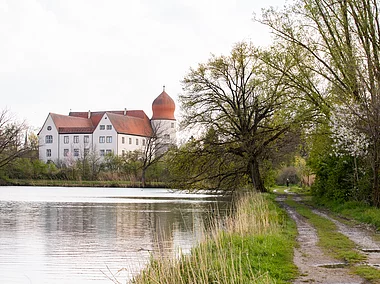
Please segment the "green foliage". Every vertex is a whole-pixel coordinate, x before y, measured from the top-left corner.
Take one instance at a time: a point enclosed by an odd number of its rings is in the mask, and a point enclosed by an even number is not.
[[[218,190],[233,191],[237,188],[247,185],[246,165],[242,159],[228,152],[225,147],[215,145],[210,142],[211,137],[208,133],[203,141],[193,139],[179,148],[169,152],[166,159],[168,174],[170,180],[175,188],[190,189],[203,189]]]
[[[213,168],[215,172],[210,177],[216,177],[230,180],[236,177],[229,169],[223,176],[223,171],[231,165],[236,168],[253,186],[256,190],[265,192],[266,188],[260,171],[267,166],[266,161],[271,152],[280,148],[277,142],[282,139],[305,118],[310,116],[310,110],[307,103],[286,87],[286,80],[273,65],[267,63],[268,58],[276,58],[278,64],[288,66],[291,62],[291,58],[284,53],[277,52],[273,49],[264,51],[258,49],[248,42],[236,43],[229,56],[213,56],[205,63],[199,65],[197,69],[191,69],[188,75],[183,79],[184,93],[179,97],[184,110],[183,125],[189,128],[196,127],[207,134],[197,138],[202,142],[209,143],[214,149],[210,147],[199,147],[199,155],[207,159],[211,158],[218,161]],[[193,171],[196,176],[204,174],[200,171]],[[211,148],[213,155],[206,153]],[[217,180],[213,179],[212,183],[217,185]],[[223,170],[217,173],[220,167]]]
[[[358,183],[355,179],[354,166],[354,158],[349,156],[340,156],[328,155],[318,162],[320,163],[315,170],[316,178],[314,185],[312,187],[312,192],[318,197],[325,197],[340,201],[356,200],[369,201],[371,196],[370,191],[368,171],[362,170],[358,173],[359,181]]]
[[[58,171],[53,163],[45,163],[37,159],[21,158],[17,158],[13,160],[3,172],[8,178],[13,179],[49,179],[54,178]]]

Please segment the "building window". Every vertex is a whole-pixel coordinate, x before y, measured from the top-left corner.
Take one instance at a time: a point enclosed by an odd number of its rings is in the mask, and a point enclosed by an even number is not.
[[[109,156],[112,152],[112,150],[108,149],[106,151],[107,156],[108,154]]]
[[[85,136],[84,137],[84,143],[89,143],[89,136],[87,135]]]
[[[142,141],[142,145],[145,146],[146,142],[146,140],[144,138]]]
[[[63,152],[64,157],[67,157],[69,153],[69,149],[64,149],[64,154]]]
[[[105,130],[105,125],[100,125],[100,130]]]
[[[100,150],[100,156],[104,156],[105,154],[105,150]]]
[[[68,144],[69,142],[69,136],[64,136],[64,144]]]
[[[175,126],[174,122],[171,123],[171,128],[174,128]]]
[[[125,142],[125,137],[122,137],[122,144],[126,143]]]
[[[74,136],[73,139],[74,144],[75,143],[79,143],[79,136]]]
[[[105,143],[105,136],[100,136],[99,139],[99,143]]]
[[[106,143],[112,143],[112,136],[107,136],[106,139]]]
[[[53,128],[51,126],[47,126],[47,130],[49,131]]]
[[[51,135],[46,135],[45,139],[45,143],[48,143],[46,144],[50,143],[49,144],[52,143],[53,143],[53,136]]]
[[[168,141],[169,139],[170,141],[170,135],[169,134],[165,134],[164,136],[164,140]]]
[[[139,141],[140,140],[136,139],[136,145],[139,145]]]
[[[84,156],[86,157],[89,153],[89,148],[85,148],[84,151]]]
[[[107,130],[112,130],[112,125],[107,125]]]
[[[47,157],[51,157],[51,149],[46,149],[46,155]]]
[[[129,138],[129,144],[132,144],[132,138]]]
[[[77,157],[79,156],[79,149],[74,149],[74,156]]]

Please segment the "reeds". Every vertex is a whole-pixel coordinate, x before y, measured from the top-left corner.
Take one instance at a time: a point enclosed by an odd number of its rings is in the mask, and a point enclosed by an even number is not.
[[[235,212],[232,216],[215,224],[210,234],[206,234],[205,240],[191,250],[191,254],[182,256],[178,259],[152,259],[148,267],[132,280],[132,283],[155,283],[166,284],[175,283],[195,283],[199,284],[206,283],[285,283],[295,276],[296,270],[292,262],[292,257],[294,241],[294,235],[287,234],[284,230],[285,215],[266,195],[252,193],[244,196],[237,203]]]

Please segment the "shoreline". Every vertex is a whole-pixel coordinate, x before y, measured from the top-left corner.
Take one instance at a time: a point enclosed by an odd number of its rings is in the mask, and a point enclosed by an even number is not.
[[[56,186],[65,187],[88,187],[119,188],[142,188],[141,182],[120,181],[81,181],[59,180],[18,180],[6,180],[8,181],[0,180],[0,186],[43,186],[50,187]],[[155,182],[153,183],[147,183],[145,187],[148,188],[171,188],[167,184],[160,182]]]

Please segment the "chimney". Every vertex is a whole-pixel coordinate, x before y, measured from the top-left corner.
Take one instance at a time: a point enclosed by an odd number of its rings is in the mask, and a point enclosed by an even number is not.
[[[89,109],[88,114],[88,120],[91,116],[91,111]]]
[[[124,116],[126,116],[127,112],[127,108],[125,108],[124,111]]]

